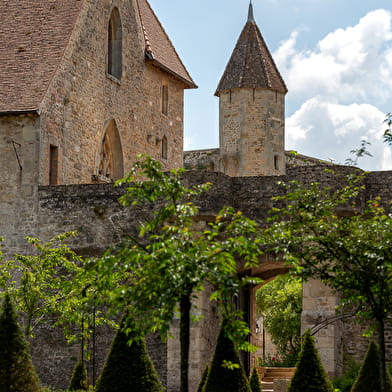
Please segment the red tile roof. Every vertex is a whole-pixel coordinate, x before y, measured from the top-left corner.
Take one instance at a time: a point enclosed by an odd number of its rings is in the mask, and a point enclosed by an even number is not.
[[[160,67],[179,78],[185,83],[187,87],[192,88],[197,87],[183,64],[173,45],[161,24],[152,9],[147,0],[137,0],[139,7],[140,16],[145,40],[146,57],[151,61]]]
[[[286,94],[287,90],[286,86],[277,68],[259,29],[253,19],[249,18],[241,33],[234,50],[214,95],[220,96],[220,92],[236,88],[250,87],[257,88],[265,88],[277,91]]]
[[[20,0],[14,1],[0,0],[0,13],[1,17],[0,32],[0,112],[34,111],[38,109],[62,57],[81,6],[82,1],[78,0],[59,1],[55,0]]]
[[[52,79],[62,59],[84,0],[0,0],[0,113],[37,111],[42,101]],[[146,48],[147,53],[151,53],[155,63],[181,80],[189,87],[195,87],[195,84],[183,65],[172,44],[146,0],[137,0],[140,7],[140,16],[145,30]]]

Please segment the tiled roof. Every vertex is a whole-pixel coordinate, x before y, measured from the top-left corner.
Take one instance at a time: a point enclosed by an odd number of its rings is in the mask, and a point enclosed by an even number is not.
[[[84,0],[0,0],[0,113],[37,111],[41,103],[65,51]],[[151,53],[154,63],[174,75],[181,80],[189,87],[196,87],[192,79],[186,70],[168,37],[146,0],[137,0],[140,8],[140,15],[146,39],[146,51]]]
[[[82,1],[78,0],[18,0],[14,1],[0,0],[0,112],[34,111],[38,109],[53,77],[68,41],[81,6]]]
[[[152,9],[147,0],[138,0],[139,9],[142,26],[145,39],[146,49],[146,57],[158,66],[180,78],[189,88],[196,88],[195,84],[182,62],[167,34]]]
[[[236,88],[250,87],[257,88],[265,88],[277,91],[286,94],[287,90],[286,86],[277,68],[259,29],[253,18],[253,15],[250,11],[250,16],[240,35],[234,50],[214,95],[220,96],[220,92]]]

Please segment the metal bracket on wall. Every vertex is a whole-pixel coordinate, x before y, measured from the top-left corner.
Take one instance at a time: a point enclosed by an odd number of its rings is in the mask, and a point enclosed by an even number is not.
[[[22,171],[23,168],[22,167],[19,156],[16,146],[20,146],[18,147],[21,148],[21,144],[16,142],[15,141],[11,139],[10,141],[9,139],[9,143],[12,144],[16,157],[19,167],[20,170]]]

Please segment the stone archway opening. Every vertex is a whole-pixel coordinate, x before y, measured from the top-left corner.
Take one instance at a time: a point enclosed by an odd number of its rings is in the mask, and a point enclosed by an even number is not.
[[[98,169],[98,179],[102,182],[112,182],[124,177],[123,159],[123,155],[121,141],[117,126],[114,120],[111,120],[108,125],[104,134],[101,144]]]
[[[249,339],[250,343],[255,346],[258,346],[259,342],[259,334],[257,330],[257,321],[256,298],[257,292],[261,285],[271,281],[277,276],[286,274],[289,272],[289,268],[283,262],[275,260],[267,255],[264,255],[257,267],[245,270],[240,270],[239,272],[246,275],[259,278],[263,280],[262,284],[254,286],[249,285],[241,291],[238,307],[244,312],[244,317],[248,325],[251,332]],[[243,352],[242,357],[243,363],[246,371],[249,375],[251,370],[255,365],[256,363],[257,354],[253,353]]]
[[[300,350],[301,341],[301,323],[303,292],[302,279],[289,274],[278,274],[278,275],[263,283],[256,287],[255,292],[255,309],[256,321],[254,339],[254,345],[260,348],[255,354],[255,363],[264,367],[294,367]]]

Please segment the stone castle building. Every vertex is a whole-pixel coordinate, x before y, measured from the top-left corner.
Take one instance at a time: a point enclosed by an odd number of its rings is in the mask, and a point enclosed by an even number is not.
[[[308,157],[288,155],[284,149],[284,102],[287,89],[253,17],[253,6],[216,91],[220,110],[219,132],[220,149],[183,152],[183,90],[197,87],[180,59],[162,26],[146,0],[17,0],[0,3],[0,12],[2,16],[0,56],[0,234],[5,237],[3,250],[6,256],[28,251],[24,236],[38,237],[45,240],[65,231],[77,230],[79,234],[71,245],[83,255],[96,255],[122,238],[138,220],[141,211],[121,208],[117,200],[123,189],[113,187],[112,182],[127,173],[138,153],[146,153],[161,161],[165,169],[187,167],[186,180],[192,183],[212,182],[213,188],[200,202],[202,221],[229,204],[262,223],[273,204],[271,198],[282,191],[276,180],[296,179],[305,183],[316,180],[332,186],[339,186],[339,179],[324,170],[326,163]],[[65,388],[78,352],[78,347],[65,347],[60,337],[43,330],[32,349],[42,383]],[[367,342],[352,339],[354,326],[340,322],[329,324],[316,335],[323,360],[330,375],[341,372],[343,356],[347,354],[362,356]],[[191,391],[195,391],[202,371],[214,348],[218,319],[207,298],[201,297],[197,300],[205,318],[193,326],[190,375]],[[314,326],[334,315],[339,298],[317,282],[311,282],[304,287],[303,327]],[[166,345],[150,339],[149,349],[168,392],[179,391],[179,339],[169,339]],[[392,172],[377,172],[366,176],[362,198],[379,196],[390,201]],[[246,311],[254,343],[258,342],[255,326],[255,287],[249,287],[238,303]],[[249,273],[269,281],[277,274],[286,272],[286,267],[277,261],[265,259]],[[101,335],[96,359],[102,363],[110,338]],[[353,172],[353,168],[336,166],[336,171],[343,173]],[[246,357],[245,363],[250,364],[254,358]],[[177,326],[175,321],[172,332],[176,336]]]

